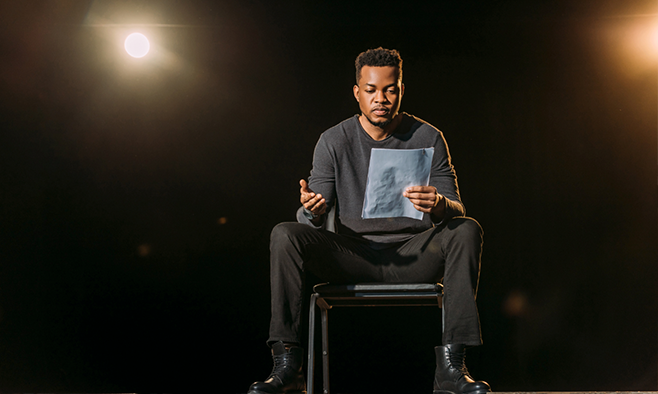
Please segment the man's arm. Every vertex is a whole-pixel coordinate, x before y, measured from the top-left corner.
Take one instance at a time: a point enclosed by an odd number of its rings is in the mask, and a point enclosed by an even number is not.
[[[302,208],[298,215],[298,222],[305,223],[317,227],[324,225],[328,210],[334,205],[335,191],[335,175],[333,155],[324,134],[322,134],[316,145],[313,156],[313,164],[308,183],[304,180],[300,180],[300,201],[302,204]]]

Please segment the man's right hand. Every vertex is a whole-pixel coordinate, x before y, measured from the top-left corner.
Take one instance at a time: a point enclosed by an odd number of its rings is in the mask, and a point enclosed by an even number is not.
[[[304,207],[306,209],[311,212],[315,215],[319,216],[325,213],[327,207],[326,202],[322,195],[314,193],[308,186],[307,182],[303,178],[300,182],[300,201]]]

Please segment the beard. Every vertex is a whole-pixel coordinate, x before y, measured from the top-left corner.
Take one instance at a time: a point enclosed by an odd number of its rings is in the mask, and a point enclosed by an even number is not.
[[[375,122],[368,117],[368,116],[364,114],[369,123],[376,127],[383,129],[387,127],[388,125],[392,123],[393,119],[389,119],[384,121],[376,122]]]

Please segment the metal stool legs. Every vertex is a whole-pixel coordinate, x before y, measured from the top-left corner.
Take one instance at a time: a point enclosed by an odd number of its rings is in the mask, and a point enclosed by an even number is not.
[[[321,312],[322,340],[323,388],[323,394],[330,394],[329,375],[328,310],[335,306],[437,306],[442,307],[442,285],[433,283],[427,284],[379,284],[366,283],[362,284],[333,286],[325,284],[315,286],[310,302],[309,319],[308,359],[307,368],[307,394],[314,394],[314,378],[316,315],[315,309],[317,305]]]
[[[315,311],[316,303],[321,312],[322,336],[322,353],[323,375],[323,394],[329,394],[329,370],[328,337],[328,311],[331,307],[324,300],[320,299],[318,294],[313,294],[311,298],[309,317],[309,331],[308,352],[307,375],[307,394],[314,394],[314,372],[315,350],[314,341],[315,343],[315,323],[316,315]]]

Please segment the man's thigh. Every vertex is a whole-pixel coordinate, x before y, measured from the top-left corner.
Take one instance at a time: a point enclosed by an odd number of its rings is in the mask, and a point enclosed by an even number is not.
[[[378,264],[378,255],[366,242],[321,229],[316,229],[305,224],[292,222],[290,223],[283,223],[278,226],[277,232],[285,232],[285,238],[290,238],[302,251],[303,260],[302,265],[303,271],[310,272],[322,280],[334,283],[351,283],[369,281],[382,281],[382,271],[381,264]]]
[[[424,231],[393,250],[388,251],[386,258],[388,262],[384,271],[385,281],[390,282],[426,282],[439,281],[443,276],[447,256],[454,247],[481,248],[481,228],[475,220],[468,218],[456,218],[443,225]]]

